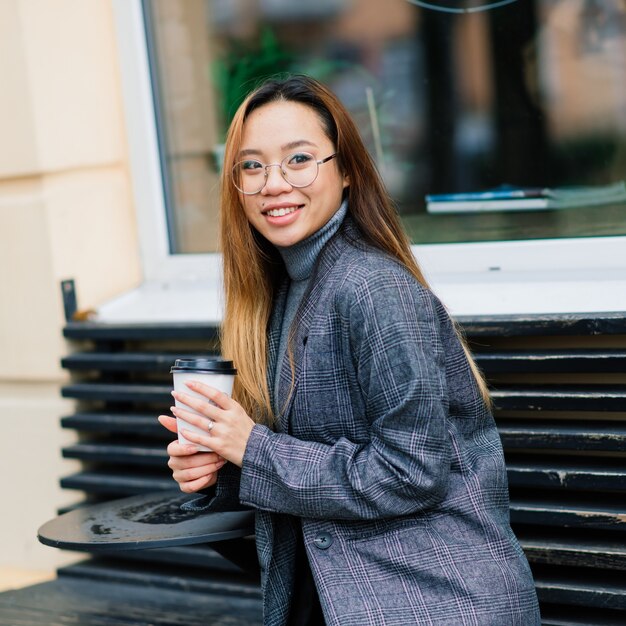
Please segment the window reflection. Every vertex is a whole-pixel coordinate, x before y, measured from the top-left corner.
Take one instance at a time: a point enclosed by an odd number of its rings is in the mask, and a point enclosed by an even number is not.
[[[626,234],[625,206],[619,203],[563,210],[443,214],[426,212],[425,194],[483,190],[505,184],[524,187],[611,184],[626,177],[626,2],[622,0],[524,0],[482,12],[454,14],[424,9],[406,0],[391,0],[382,4],[376,0],[146,0],[157,80],[162,146],[166,164],[173,246],[177,252],[202,252],[216,249],[216,167],[226,126],[245,92],[261,78],[280,71],[305,72],[326,82],[352,111],[415,242],[480,241]]]

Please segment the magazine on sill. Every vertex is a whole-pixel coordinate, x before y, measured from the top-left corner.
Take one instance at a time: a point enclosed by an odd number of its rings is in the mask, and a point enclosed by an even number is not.
[[[503,186],[490,190],[475,192],[444,194],[426,194],[426,205],[428,213],[458,213],[508,211],[534,211],[560,209],[599,205],[626,203],[626,182],[620,181],[612,184],[600,186],[582,186],[547,188],[524,188]]]

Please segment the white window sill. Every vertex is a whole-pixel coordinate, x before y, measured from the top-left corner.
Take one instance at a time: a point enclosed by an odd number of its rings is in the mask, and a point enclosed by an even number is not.
[[[453,316],[508,315],[626,312],[626,277],[623,270],[604,271],[602,278],[598,278],[597,271],[578,272],[574,278],[571,272],[545,272],[538,277],[536,272],[525,272],[453,273],[430,277],[431,285]],[[103,304],[98,310],[98,321],[108,323],[198,322],[219,323],[223,314],[223,298],[220,286],[211,280],[148,282],[138,288]]]
[[[146,283],[137,288],[103,304],[97,311],[97,321],[105,323],[131,323],[202,322],[219,324],[223,315],[223,299],[221,287],[209,281],[199,280],[187,283],[158,281]]]

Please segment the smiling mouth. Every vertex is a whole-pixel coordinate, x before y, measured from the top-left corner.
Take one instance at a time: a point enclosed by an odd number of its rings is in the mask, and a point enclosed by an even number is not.
[[[300,209],[302,205],[297,205],[299,206],[284,207],[262,211],[262,214],[267,216],[274,217],[279,217],[287,215],[294,212],[299,209]]]

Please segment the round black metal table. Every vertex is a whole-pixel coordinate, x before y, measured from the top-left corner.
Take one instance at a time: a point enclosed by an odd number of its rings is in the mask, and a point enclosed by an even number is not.
[[[216,583],[215,574],[210,574],[206,589],[229,590],[226,601],[210,592],[197,611],[193,600],[179,596],[180,606],[173,607],[171,593],[184,588],[184,573],[178,586],[179,577],[166,572],[156,577],[156,586],[169,582],[163,594],[154,591],[152,574],[140,573],[135,581],[144,581],[144,585],[120,585],[116,576],[103,578],[87,576],[87,585],[75,574],[66,575],[45,585],[53,585],[46,595],[47,586],[40,594],[42,621],[36,623],[49,624],[48,617],[56,623],[70,623],[90,624],[96,615],[108,623],[118,623],[119,606],[130,608],[135,601],[148,605],[141,615],[158,616],[159,623],[179,621],[188,615],[194,623],[261,624],[260,594],[255,591],[260,575],[254,537],[254,511],[243,507],[236,501],[203,494],[183,494],[177,491],[167,491],[136,496],[83,507],[56,517],[38,528],[38,538],[43,544],[57,548],[89,552],[108,557],[123,556],[122,551],[170,547],[209,542],[212,550],[242,570],[243,578],[235,570],[229,569],[223,587]],[[131,617],[125,613],[122,621],[139,625],[133,616],[141,614],[133,612]],[[242,603],[231,590],[239,585],[243,591]],[[113,585],[112,590],[102,585],[109,582]],[[66,569],[80,567],[84,564],[78,564]],[[26,619],[31,615],[30,604]],[[205,594],[191,594],[203,598]],[[188,613],[181,617],[182,609]]]
[[[195,494],[177,494],[160,492],[131,497],[90,506],[71,511],[49,521],[39,528],[38,540],[46,545],[68,550],[107,551],[157,548],[208,542],[217,542],[245,537],[254,534],[254,513],[251,509],[229,510],[218,510],[210,505],[211,497]]]

